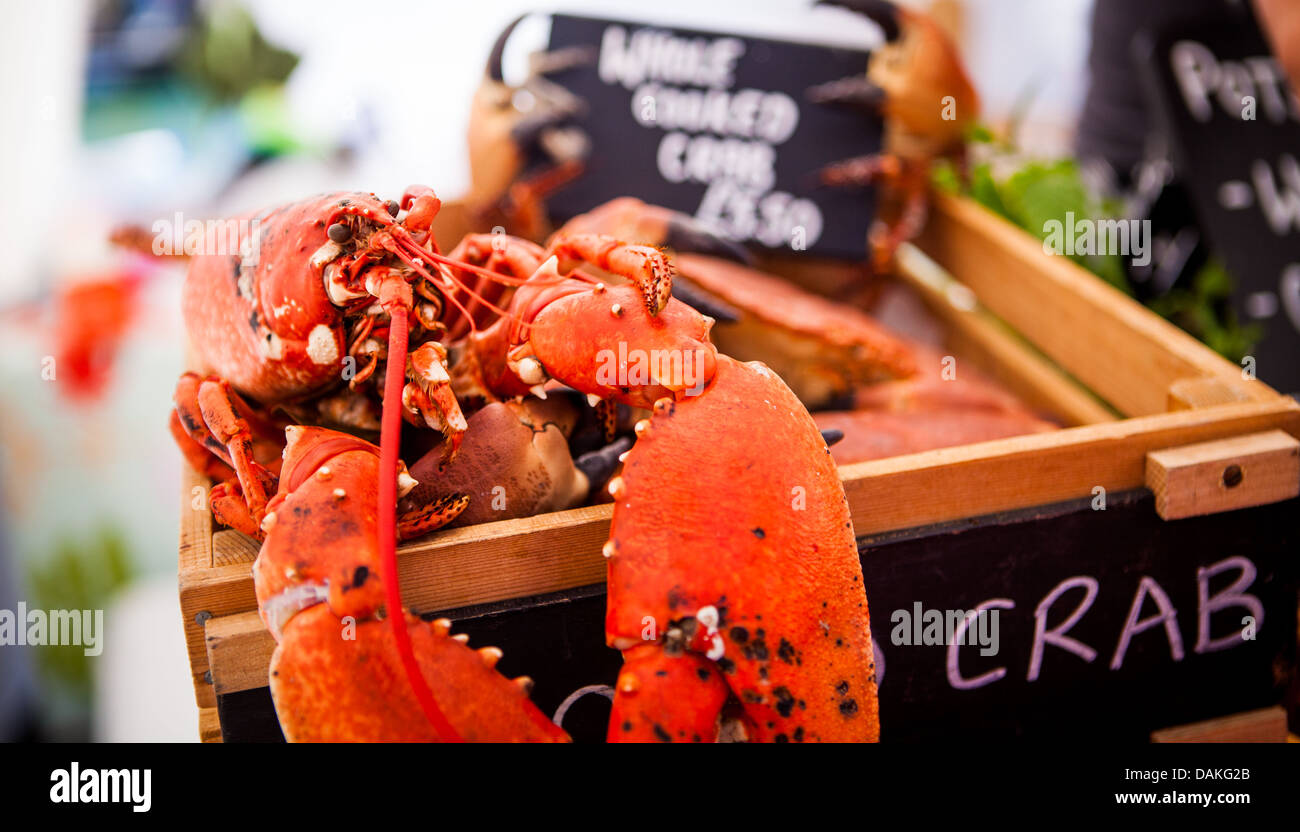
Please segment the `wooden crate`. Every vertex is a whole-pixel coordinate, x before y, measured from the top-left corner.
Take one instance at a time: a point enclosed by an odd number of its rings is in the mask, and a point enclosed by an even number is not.
[[[1300,426],[1300,405],[1263,384],[1066,259],[1046,255],[1038,242],[971,202],[940,196],[924,238],[901,254],[900,271],[947,324],[952,353],[992,374],[1032,405],[1058,415],[1067,429],[850,465],[840,468],[862,550],[878,641],[888,633],[888,611],[906,603],[908,562],[956,575],[945,561],[958,556],[978,566],[968,586],[1014,561],[1018,581],[1051,571],[1033,557],[999,558],[997,549],[1036,534],[1057,570],[1088,560],[1097,574],[1173,568],[1181,546],[1192,571],[1204,545],[1267,550],[1269,614],[1295,615],[1293,536],[1284,520],[1295,513],[1300,479],[1293,471]],[[611,507],[604,505],[441,532],[403,546],[398,555],[404,598],[418,612],[451,611],[480,644],[479,632],[504,646],[513,671],[538,678],[538,703],[551,708],[567,684],[617,670],[617,655],[604,649],[600,630],[605,562],[599,551],[607,535]],[[195,499],[206,483],[187,469],[181,491],[180,594],[198,706],[218,707],[225,738],[262,738],[275,731],[265,686],[272,641],[257,617],[250,568],[257,544],[235,531],[214,531],[210,513]],[[1230,658],[1223,666],[1254,680],[1242,702],[1231,701],[1233,686],[1206,686],[1194,707],[1162,711],[1163,722],[1125,724],[1125,736],[1147,736],[1152,729],[1276,703],[1278,663],[1294,668],[1294,630],[1286,638],[1219,654]],[[1027,722],[1004,708],[1030,694],[1018,690],[986,703],[989,730],[1019,732]],[[1091,683],[1064,682],[1047,700],[1070,701],[1070,690],[1095,692]],[[888,675],[880,688],[887,735],[890,724],[890,687]],[[950,602],[951,579],[931,587],[937,602]],[[1234,514],[1165,521],[1161,517],[1203,514],[1239,508]],[[1215,488],[1233,490],[1231,505],[1206,496]],[[1156,456],[1152,454],[1195,444],[1190,456]],[[553,684],[530,660],[555,664]],[[1150,552],[1125,551],[1129,539],[1141,539]],[[1102,489],[1110,502],[1105,513],[1092,510]],[[570,664],[540,654],[558,645]],[[925,731],[907,729],[895,736],[924,736]]]

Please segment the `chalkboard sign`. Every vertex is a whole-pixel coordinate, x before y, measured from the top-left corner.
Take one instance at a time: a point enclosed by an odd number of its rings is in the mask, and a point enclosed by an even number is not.
[[[883,741],[1002,741],[1017,738],[1085,743],[1146,741],[1153,730],[1277,704],[1295,673],[1297,592],[1298,499],[1230,513],[1164,522],[1156,513],[1150,491],[1108,494],[1104,510],[1091,498],[862,538],[858,541],[873,624]],[[536,680],[532,700],[581,742],[603,741],[621,655],[604,644],[605,592],[602,585],[432,614],[450,616],[475,645],[497,645],[506,653],[497,667],[509,677],[525,673]],[[276,739],[281,735],[265,688],[217,697],[227,742]],[[926,631],[927,614],[979,609],[997,613],[997,622],[974,620],[963,639],[933,643]]]
[[[1144,33],[1135,40],[1138,62],[1148,74],[1147,85],[1167,142],[1177,176],[1191,196],[1201,228],[1236,280],[1233,304],[1240,321],[1263,321],[1267,333],[1253,354],[1257,377],[1286,392],[1300,391],[1300,106],[1251,15],[1225,8],[1222,19],[1173,26],[1163,31]]]
[[[831,257],[863,259],[874,205],[873,189],[842,189],[820,185],[817,171],[827,164],[880,151],[882,123],[878,116],[807,100],[807,91],[815,85],[865,73],[868,52],[608,20],[559,15],[553,16],[549,48],[589,47],[595,60],[548,76],[588,103],[576,123],[589,137],[592,149],[583,175],[548,198],[548,209],[560,222],[613,198],[628,195],[694,215],[739,241],[769,249],[792,248]]]

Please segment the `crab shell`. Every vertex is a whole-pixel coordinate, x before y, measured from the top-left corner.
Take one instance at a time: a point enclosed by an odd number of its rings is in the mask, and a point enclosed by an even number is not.
[[[455,458],[446,462],[440,449],[434,449],[412,465],[411,474],[419,483],[399,505],[399,509],[435,503],[453,494],[468,494],[469,505],[449,526],[459,526],[525,517],[578,506],[588,494],[587,477],[575,467],[567,441],[577,414],[566,412],[567,401],[556,395],[546,400],[534,399],[489,403],[470,417],[464,440]]]
[[[856,308],[834,303],[801,289],[780,278],[726,260],[694,254],[679,254],[675,260],[680,276],[739,311],[739,319],[733,324],[718,323],[710,335],[720,350],[741,360],[760,360],[776,371],[808,407],[815,409],[861,385],[909,376],[917,370],[911,346]]]

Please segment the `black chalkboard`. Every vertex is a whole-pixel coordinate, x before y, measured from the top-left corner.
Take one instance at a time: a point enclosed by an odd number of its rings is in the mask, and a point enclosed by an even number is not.
[[[548,210],[560,222],[613,198],[629,195],[709,220],[738,241],[771,249],[790,247],[832,257],[863,259],[874,203],[873,189],[842,189],[820,186],[816,172],[826,164],[880,151],[882,123],[878,116],[806,100],[809,87],[865,72],[868,52],[675,28],[561,15],[553,17],[549,48],[593,47],[596,60],[547,77],[586,100],[587,109],[575,122],[591,139],[591,153],[583,176],[548,197]]]
[[[1300,106],[1252,17],[1246,10],[1223,7],[1220,19],[1174,24],[1161,31],[1142,33],[1135,39],[1138,65],[1147,73],[1146,86],[1178,178],[1192,198],[1202,231],[1236,280],[1233,305],[1240,321],[1263,321],[1266,335],[1253,353],[1255,374],[1261,379],[1286,392],[1300,391]]]

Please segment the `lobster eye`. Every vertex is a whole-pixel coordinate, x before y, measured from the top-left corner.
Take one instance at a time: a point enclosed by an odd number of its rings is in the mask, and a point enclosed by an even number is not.
[[[329,239],[336,243],[344,243],[352,237],[352,228],[346,224],[341,222],[337,222],[329,226],[327,233]]]
[[[397,201],[390,199],[385,202],[384,205],[387,211],[392,217],[396,217],[399,212],[400,207]]]

